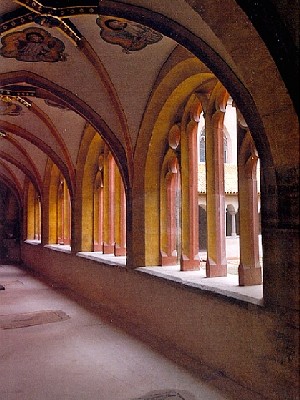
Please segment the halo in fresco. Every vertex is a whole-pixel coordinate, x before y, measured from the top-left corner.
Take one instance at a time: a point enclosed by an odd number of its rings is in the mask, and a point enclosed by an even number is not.
[[[1,39],[2,47],[0,50],[0,54],[4,57],[10,58],[14,58],[19,61],[30,62],[51,62],[66,61],[66,54],[64,54],[65,46],[61,40],[53,36],[48,32],[41,28],[28,28],[21,31],[19,31],[8,34]]]

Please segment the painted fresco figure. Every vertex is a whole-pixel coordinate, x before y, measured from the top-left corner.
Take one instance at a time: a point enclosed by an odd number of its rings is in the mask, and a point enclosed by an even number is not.
[[[162,39],[162,35],[150,28],[138,23],[121,19],[117,19],[109,17],[99,16],[96,21],[98,25],[101,28],[100,35],[104,41],[111,43],[120,45],[123,49],[124,52],[128,53],[131,51],[137,51],[142,49],[146,47],[147,45],[155,43]]]
[[[22,112],[22,108],[20,105],[16,104],[11,101],[4,100],[0,99],[0,115],[18,116]]]
[[[63,54],[65,47],[63,42],[57,38],[54,37],[44,29],[40,28],[27,28],[27,29],[9,34],[2,38],[1,42],[4,46],[0,49],[0,53],[3,57],[14,58],[19,61],[32,62],[37,62],[41,61],[46,62],[50,62],[65,61],[67,55]]]

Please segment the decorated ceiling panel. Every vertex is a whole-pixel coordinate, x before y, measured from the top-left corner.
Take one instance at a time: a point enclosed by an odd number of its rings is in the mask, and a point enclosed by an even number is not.
[[[79,29],[92,45],[97,54],[101,56],[101,61],[108,72],[114,88],[115,88],[124,110],[130,133],[133,146],[135,143],[137,134],[146,105],[160,70],[176,46],[175,42],[169,38],[160,36],[160,40],[153,44],[144,47],[138,51],[134,50],[125,50],[121,44],[123,39],[117,40],[113,43],[105,40],[100,40],[101,32],[93,17],[89,16],[72,17],[71,20]],[[109,40],[113,40],[110,36]]]
[[[17,30],[2,37],[2,46],[0,50],[1,58],[1,70],[27,70],[61,86],[80,99],[99,114],[113,131],[117,133],[121,130],[115,112],[114,99],[111,93],[110,85],[105,82],[102,75],[107,75],[105,79],[109,81],[107,73],[101,69],[100,61],[98,60],[99,66],[93,61],[92,64],[78,47],[67,37],[62,32],[55,28],[47,30],[32,24],[23,30]],[[92,53],[93,59],[97,57],[92,50],[86,50]]]
[[[123,2],[100,0],[2,0],[0,6],[0,31],[1,35],[0,54],[0,127],[4,134],[14,135],[23,150],[36,155],[39,151],[32,148],[36,145],[58,165],[70,183],[74,174],[81,139],[87,123],[94,127],[121,160],[125,159],[130,171],[145,112],[159,79],[164,79],[164,74],[188,56],[180,54],[175,36],[170,38],[163,25],[163,18],[168,17],[173,25],[187,17],[190,21],[192,29],[201,31],[204,38],[211,33],[199,16],[184,0],[177,0],[168,4],[157,4],[157,11],[154,16],[155,24],[164,34],[157,32],[142,15],[145,10],[151,10],[152,2],[142,1],[130,1],[143,9],[133,8],[134,14],[130,14]],[[33,156],[37,171],[42,171],[45,160],[45,156],[39,158]],[[211,39],[215,46],[221,46],[212,34]]]

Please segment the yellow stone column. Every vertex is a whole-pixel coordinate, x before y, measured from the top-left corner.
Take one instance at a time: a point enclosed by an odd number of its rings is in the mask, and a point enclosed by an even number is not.
[[[57,238],[56,243],[59,244],[64,244],[63,239],[64,241],[64,226],[63,228],[64,220],[63,216],[64,214],[64,209],[63,211],[64,206],[64,202],[63,198],[64,192],[64,182],[62,177],[60,177],[60,180],[58,184],[57,191],[57,200],[56,205],[57,213],[56,218],[57,216]]]
[[[34,239],[37,240],[41,240],[41,205],[40,196],[36,193],[35,192],[34,201]]]
[[[27,197],[27,216],[26,214],[27,220],[26,239],[27,239],[31,240],[35,238],[35,197],[36,195],[35,190],[31,182],[28,184]]]
[[[114,252],[115,256],[126,256],[126,200],[124,187],[122,179],[118,168],[116,166],[115,171],[115,196],[114,200],[115,204],[114,211],[115,209],[114,216],[114,241],[115,239]]]

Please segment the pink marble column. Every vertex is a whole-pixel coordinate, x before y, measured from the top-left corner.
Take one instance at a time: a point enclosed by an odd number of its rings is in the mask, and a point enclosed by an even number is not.
[[[114,178],[115,172],[115,162],[113,156],[109,153],[106,157],[104,173],[104,189],[105,193],[104,206],[104,233],[103,254],[113,254],[114,252],[114,206],[115,184]]]
[[[64,203],[62,216],[63,220],[63,241],[65,245],[70,245],[71,241],[71,202],[68,188],[67,187],[66,183],[64,183],[64,190],[63,203]]]
[[[61,178],[58,184],[57,197],[57,243],[63,245],[64,243],[64,182],[62,178]]]
[[[238,269],[240,286],[257,285],[262,283],[262,272],[259,257],[259,243],[258,239],[259,231],[258,204],[257,179],[257,166],[258,158],[252,137],[251,137],[249,130],[245,135],[239,152],[238,165],[239,206],[240,216],[240,264]]]
[[[120,176],[119,186],[118,184],[119,197],[118,195],[119,204],[115,204],[117,205],[115,206],[119,208],[119,222],[117,227],[116,228],[118,231],[118,235],[115,236],[119,239],[116,239],[116,241],[114,251],[115,256],[125,256],[126,254],[126,197],[123,183],[121,178]]]
[[[206,163],[207,197],[207,256],[206,271],[207,277],[218,277],[227,275],[226,245],[225,216],[225,197],[224,174],[224,152],[223,129],[223,124],[226,105],[228,96],[221,86],[218,93],[212,94],[210,101],[210,105],[205,117],[206,145]],[[218,98],[219,93],[223,94],[220,101]]]
[[[165,178],[166,182],[166,215],[167,229],[166,246],[163,247],[165,251],[161,250],[161,262],[162,266],[172,265],[176,265],[178,262],[177,256],[176,241],[177,237],[176,216],[176,196],[178,188],[178,169],[177,160],[176,160],[169,164],[169,170]]]
[[[103,251],[103,186],[102,181],[98,181],[98,186],[99,187],[95,188],[94,195],[94,246],[94,251]]]
[[[181,154],[182,174],[182,235],[181,239],[182,243],[182,251],[180,265],[182,271],[195,270],[200,269],[199,249],[198,212],[198,168],[197,145],[197,123],[193,120],[189,122],[186,128],[186,132],[182,136]]]

